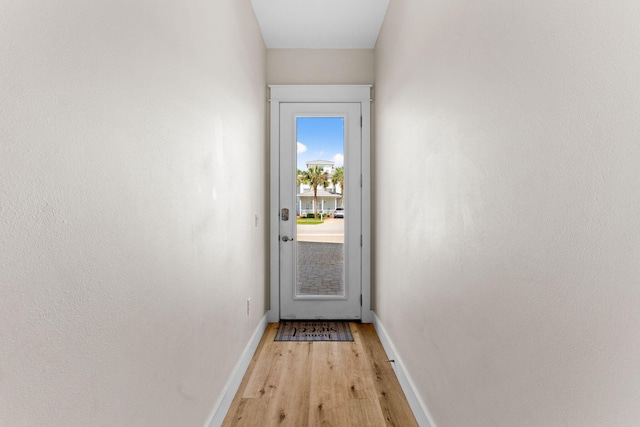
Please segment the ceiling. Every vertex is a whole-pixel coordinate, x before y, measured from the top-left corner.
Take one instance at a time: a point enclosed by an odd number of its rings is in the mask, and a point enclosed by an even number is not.
[[[267,48],[308,48],[312,49],[329,48],[339,49],[374,48],[387,8],[389,0],[251,0]]]

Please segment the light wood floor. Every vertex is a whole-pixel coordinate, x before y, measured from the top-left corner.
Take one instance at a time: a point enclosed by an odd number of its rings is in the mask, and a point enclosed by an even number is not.
[[[276,322],[268,326],[226,417],[222,427],[252,427],[273,426],[310,427],[320,426],[343,427],[375,427],[380,426],[411,427],[417,424],[388,360],[373,326],[369,324],[350,323],[355,342],[274,342],[278,326]]]

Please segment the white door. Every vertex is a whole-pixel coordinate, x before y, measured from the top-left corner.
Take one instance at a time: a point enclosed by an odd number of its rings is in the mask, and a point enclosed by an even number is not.
[[[279,199],[280,319],[361,319],[361,294],[362,140],[360,103],[280,103]]]

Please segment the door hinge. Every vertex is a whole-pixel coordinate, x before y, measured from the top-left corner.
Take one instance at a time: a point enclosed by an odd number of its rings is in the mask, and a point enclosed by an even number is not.
[[[360,121],[360,125],[362,129],[363,123],[363,117],[361,115]]]
[[[363,303],[363,297],[361,293],[360,298],[360,304],[362,307]]]
[[[362,248],[363,244],[363,235],[361,235],[360,238],[360,245]]]
[[[362,189],[363,185],[363,176],[361,173],[360,178],[360,186]]]

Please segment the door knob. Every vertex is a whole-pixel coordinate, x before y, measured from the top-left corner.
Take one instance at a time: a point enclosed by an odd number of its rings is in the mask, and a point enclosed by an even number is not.
[[[289,236],[283,236],[282,239],[283,242],[291,241],[295,240],[292,238],[287,237]]]

